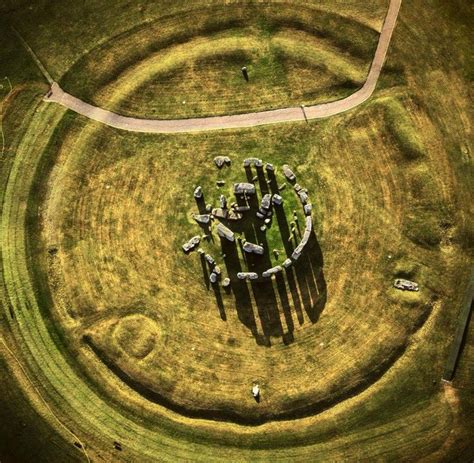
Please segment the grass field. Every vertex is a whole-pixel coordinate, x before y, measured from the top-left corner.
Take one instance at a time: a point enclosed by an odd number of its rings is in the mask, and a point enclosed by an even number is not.
[[[322,461],[469,461],[473,455],[472,320],[453,383],[440,382],[474,258],[472,133],[469,85],[473,68],[468,56],[467,6],[460,2],[431,1],[424,10],[409,2],[404,3],[379,86],[371,100],[351,112],[316,122],[182,135],[133,134],[103,126],[40,99],[48,88],[9,28],[2,28],[1,60],[8,78],[1,82],[2,122],[5,144],[1,160],[1,370],[0,431],[9,438],[0,443],[1,461]],[[299,4],[195,1],[155,3],[80,3],[5,5],[6,17],[18,29],[65,90],[86,100],[131,116],[161,118],[214,115],[333,100],[348,95],[363,84],[388,2],[303,2]],[[192,191],[200,184],[209,203],[245,174],[241,164],[246,157],[258,157],[279,167],[288,162],[313,202],[314,239],[307,254],[286,279],[276,279],[263,286],[245,284],[229,293],[207,288],[198,255],[184,255],[180,246],[199,230],[190,215],[197,210]],[[393,279],[401,277],[419,282],[419,293],[404,293],[393,288]],[[211,162],[217,154],[231,157],[232,167],[218,171]],[[262,387],[262,400],[257,404],[249,393],[254,380]],[[292,191],[284,191],[289,222],[295,205]],[[249,66],[249,84],[240,75],[241,65]],[[276,224],[267,238],[276,247]],[[225,187],[215,187],[218,179],[226,180]]]

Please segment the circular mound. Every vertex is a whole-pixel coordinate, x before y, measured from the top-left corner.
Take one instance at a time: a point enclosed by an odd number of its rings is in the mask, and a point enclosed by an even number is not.
[[[120,319],[115,328],[113,335],[119,347],[128,355],[136,359],[142,359],[149,355],[154,348],[159,334],[159,329],[156,323],[147,317],[140,315],[131,315]]]

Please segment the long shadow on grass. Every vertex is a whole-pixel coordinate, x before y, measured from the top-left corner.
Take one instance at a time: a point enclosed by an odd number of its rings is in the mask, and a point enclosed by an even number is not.
[[[258,345],[271,347],[271,338],[281,338],[285,344],[291,344],[294,340],[295,324],[316,323],[325,306],[327,297],[323,268],[323,256],[314,231],[298,261],[291,267],[271,278],[247,282],[238,279],[237,274],[244,271],[254,272],[261,275],[263,271],[272,267],[270,249],[265,232],[260,229],[263,223],[254,220],[259,207],[257,194],[244,199],[236,197],[238,206],[250,206],[250,210],[244,213],[244,218],[236,222],[224,219],[220,220],[235,233],[242,235],[248,241],[262,245],[265,251],[263,255],[248,254],[243,251],[242,242],[238,237],[233,243],[221,237],[221,249],[227,274],[230,279],[230,292],[234,297],[238,318],[252,333]],[[280,265],[291,254],[300,238],[291,232],[283,206],[275,206],[271,227],[277,227],[283,241],[286,255],[278,257]],[[275,177],[271,173],[267,184],[264,174],[257,168],[257,178],[252,177],[251,169],[247,169],[247,179],[258,181],[264,193],[278,191]],[[221,318],[227,320],[225,302],[229,298],[217,283],[213,287]]]

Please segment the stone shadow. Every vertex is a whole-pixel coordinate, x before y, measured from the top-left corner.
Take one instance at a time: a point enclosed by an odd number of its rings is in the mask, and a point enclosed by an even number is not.
[[[221,318],[227,320],[225,299],[233,295],[238,318],[251,332],[259,345],[271,347],[271,338],[281,338],[286,345],[293,342],[296,323],[301,326],[306,322],[313,324],[317,322],[325,306],[327,298],[323,256],[316,235],[313,230],[301,256],[293,265],[270,278],[261,278],[253,281],[240,280],[237,275],[240,272],[254,272],[261,275],[264,270],[272,267],[271,255],[265,231],[260,228],[265,222],[254,219],[260,206],[258,194],[245,197],[236,196],[235,200],[238,206],[246,206],[250,207],[241,220],[235,221],[220,218],[219,221],[234,232],[239,234],[246,240],[264,247],[264,255],[251,254],[244,252],[242,238],[238,237],[232,242],[225,238],[219,238],[225,267],[230,283],[226,289],[218,283],[209,283],[209,277],[204,276],[207,287],[212,286]],[[279,265],[292,254],[297,244],[301,239],[295,226],[290,226],[283,205],[274,205],[270,227],[278,227],[286,254],[278,257]],[[263,193],[270,192],[276,195],[279,191],[275,176],[270,173],[268,183],[262,169],[257,169],[257,177],[251,176],[251,169],[246,169],[248,181],[258,182]],[[203,261],[203,272],[209,270]]]

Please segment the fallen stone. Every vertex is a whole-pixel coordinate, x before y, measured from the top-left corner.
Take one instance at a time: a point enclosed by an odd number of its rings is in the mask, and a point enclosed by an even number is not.
[[[394,282],[394,287],[401,290],[410,291],[419,291],[419,285],[416,283],[412,281],[404,279],[396,279]]]
[[[217,234],[221,237],[226,239],[231,242],[234,242],[235,238],[235,236],[233,232],[227,227],[221,223],[220,222],[217,226]]]
[[[193,251],[200,242],[201,239],[200,236],[195,236],[191,238],[187,243],[183,244],[182,248],[185,253],[187,253]]]

